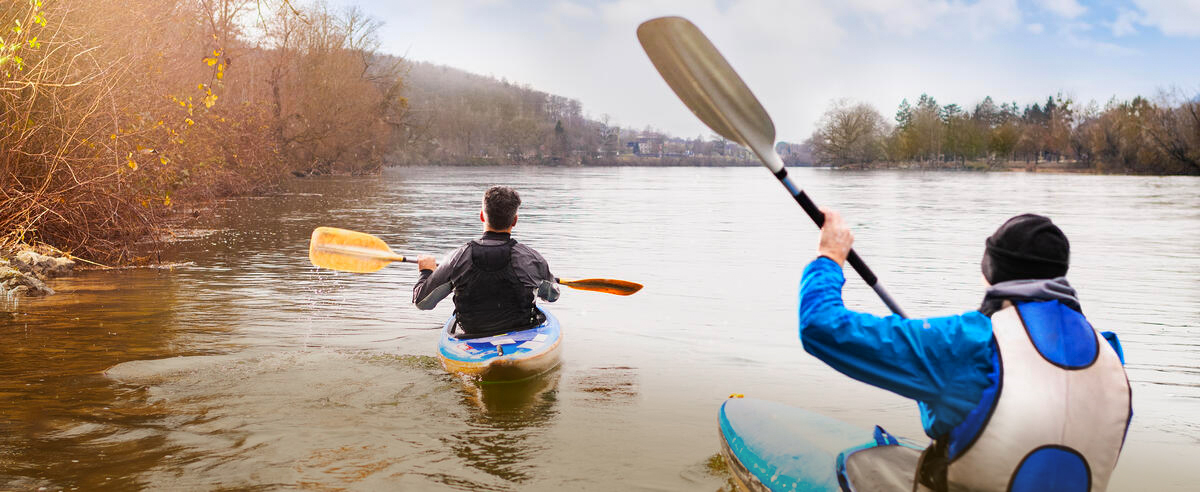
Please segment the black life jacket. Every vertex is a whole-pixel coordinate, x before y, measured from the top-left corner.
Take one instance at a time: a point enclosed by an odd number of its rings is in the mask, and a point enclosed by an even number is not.
[[[493,246],[483,245],[478,240],[468,243],[468,252],[472,265],[454,283],[454,301],[457,325],[467,337],[484,336],[525,329],[535,326],[539,320],[534,301],[534,292],[520,281],[512,264],[512,250],[517,241],[510,238],[505,243]]]

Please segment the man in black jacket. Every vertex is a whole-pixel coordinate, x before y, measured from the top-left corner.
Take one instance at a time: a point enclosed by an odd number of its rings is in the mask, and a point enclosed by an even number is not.
[[[484,336],[529,328],[539,323],[542,318],[535,306],[535,295],[549,302],[557,300],[559,293],[546,261],[537,251],[511,238],[511,231],[517,220],[517,211],[521,201],[518,193],[508,186],[493,186],[485,192],[479,217],[484,224],[485,231],[482,237],[471,241],[450,254],[440,267],[432,256],[418,257],[420,276],[413,290],[413,301],[419,309],[429,310],[453,291],[457,326],[465,336]]]

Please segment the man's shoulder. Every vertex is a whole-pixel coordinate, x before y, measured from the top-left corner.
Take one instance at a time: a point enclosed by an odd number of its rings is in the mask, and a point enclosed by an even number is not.
[[[542,255],[538,251],[532,247],[528,245],[518,241],[513,247],[514,251],[529,255],[535,257],[539,259],[543,259]]]
[[[441,264],[446,265],[454,264],[455,265],[465,262],[465,258],[470,257],[466,253],[468,252],[471,242],[469,242],[448,253],[442,258]]]
[[[913,320],[919,323],[918,327],[940,341],[946,341],[955,344],[987,345],[991,343],[993,329],[991,319],[976,309],[959,314]]]

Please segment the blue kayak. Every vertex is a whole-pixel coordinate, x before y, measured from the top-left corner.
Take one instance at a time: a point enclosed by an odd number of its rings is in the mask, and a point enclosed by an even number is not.
[[[530,329],[481,338],[458,339],[450,333],[456,321],[453,315],[444,325],[438,345],[438,356],[444,368],[449,372],[466,376],[484,382],[503,382],[524,380],[544,373],[556,367],[560,362],[562,333],[559,321],[550,313],[538,305],[546,320],[539,325]]]
[[[768,401],[736,397],[725,400],[719,411],[718,419],[723,455],[740,489],[748,491],[842,491],[837,477],[838,457],[844,452],[872,449],[882,451],[891,448],[901,452],[902,459],[912,461],[919,452],[918,448],[907,443],[899,443],[893,438],[877,427],[874,439],[871,431],[799,408]],[[913,460],[912,467],[900,474],[911,474],[915,467]]]

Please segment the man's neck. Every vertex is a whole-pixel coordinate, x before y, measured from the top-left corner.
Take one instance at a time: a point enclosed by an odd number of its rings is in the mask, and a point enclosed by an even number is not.
[[[490,229],[485,229],[483,236],[484,239],[509,239],[511,236],[511,229],[501,231]]]

